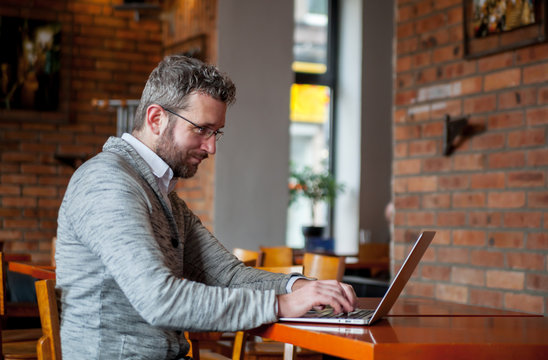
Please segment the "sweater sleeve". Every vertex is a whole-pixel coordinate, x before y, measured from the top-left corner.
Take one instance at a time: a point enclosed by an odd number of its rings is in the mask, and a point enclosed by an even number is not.
[[[230,255],[203,226],[194,220],[190,224],[188,251],[193,253],[185,260],[185,265],[196,261],[187,279],[177,278],[166,268],[161,250],[158,246],[150,220],[151,202],[150,194],[143,189],[143,182],[131,167],[114,155],[103,155],[102,161],[90,160],[73,176],[63,203],[63,211],[72,228],[77,230],[79,238],[100,260],[104,266],[104,278],[112,277],[113,281],[121,290],[131,305],[149,324],[169,329],[180,329],[196,331],[231,331],[256,327],[264,323],[276,321],[276,291],[288,281],[279,277],[270,278],[270,283],[263,286],[240,287],[250,281],[257,273],[252,274]],[[203,266],[205,275],[198,275],[198,269]],[[263,274],[265,282],[270,276]]]

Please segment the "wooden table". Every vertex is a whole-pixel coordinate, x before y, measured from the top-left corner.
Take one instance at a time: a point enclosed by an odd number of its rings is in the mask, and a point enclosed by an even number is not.
[[[470,359],[545,359],[548,354],[548,319],[541,316],[431,300],[409,299],[399,299],[388,316],[371,326],[333,325],[315,325],[300,323],[277,323],[260,327],[249,331],[254,335],[292,344],[323,353],[350,359]],[[380,299],[360,299],[360,307],[368,307],[375,304]]]
[[[43,280],[44,279],[55,279],[55,267],[51,266],[43,265],[39,265],[30,263],[10,261],[8,264],[8,269],[11,271],[29,275],[35,278]]]

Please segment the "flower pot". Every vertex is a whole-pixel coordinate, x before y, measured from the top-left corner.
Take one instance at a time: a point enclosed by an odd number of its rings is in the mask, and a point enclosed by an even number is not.
[[[324,232],[324,227],[316,226],[303,226],[302,228],[302,232],[305,238],[305,239],[309,237],[322,237]]]

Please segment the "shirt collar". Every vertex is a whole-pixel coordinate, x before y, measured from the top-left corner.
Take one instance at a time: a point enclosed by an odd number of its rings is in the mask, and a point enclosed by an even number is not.
[[[173,172],[169,165],[152,150],[135,137],[128,133],[124,133],[121,138],[129,143],[150,167],[153,173],[158,180],[158,184],[162,193],[166,195],[174,189],[174,188],[178,179],[173,177]]]

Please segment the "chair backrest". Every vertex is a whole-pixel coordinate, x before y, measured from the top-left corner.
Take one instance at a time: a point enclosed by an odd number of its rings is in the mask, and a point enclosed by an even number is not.
[[[321,280],[336,280],[341,281],[344,274],[345,266],[345,258],[341,257],[324,255],[309,253],[304,253],[303,258],[304,276],[311,277]]]
[[[364,244],[360,244],[359,247],[358,257],[359,261],[377,260],[385,258],[388,258],[389,254],[389,243],[366,243]]]
[[[258,266],[289,266],[294,265],[293,254],[293,249],[289,247],[285,246],[271,247],[262,247],[261,245],[260,249],[263,253],[263,262]]]
[[[263,253],[261,251],[257,251],[249,250],[241,248],[234,248],[232,252],[233,256],[234,255],[247,266],[258,266],[262,264]]]
[[[282,274],[298,273],[302,274],[303,272],[303,266],[299,265],[294,265],[290,266],[275,266],[255,267],[258,269],[275,273],[284,273]]]
[[[61,360],[61,350],[60,331],[59,316],[56,293],[55,292],[55,280],[42,280],[36,282],[36,290],[42,328],[42,337],[38,340],[37,349],[38,360]]]

